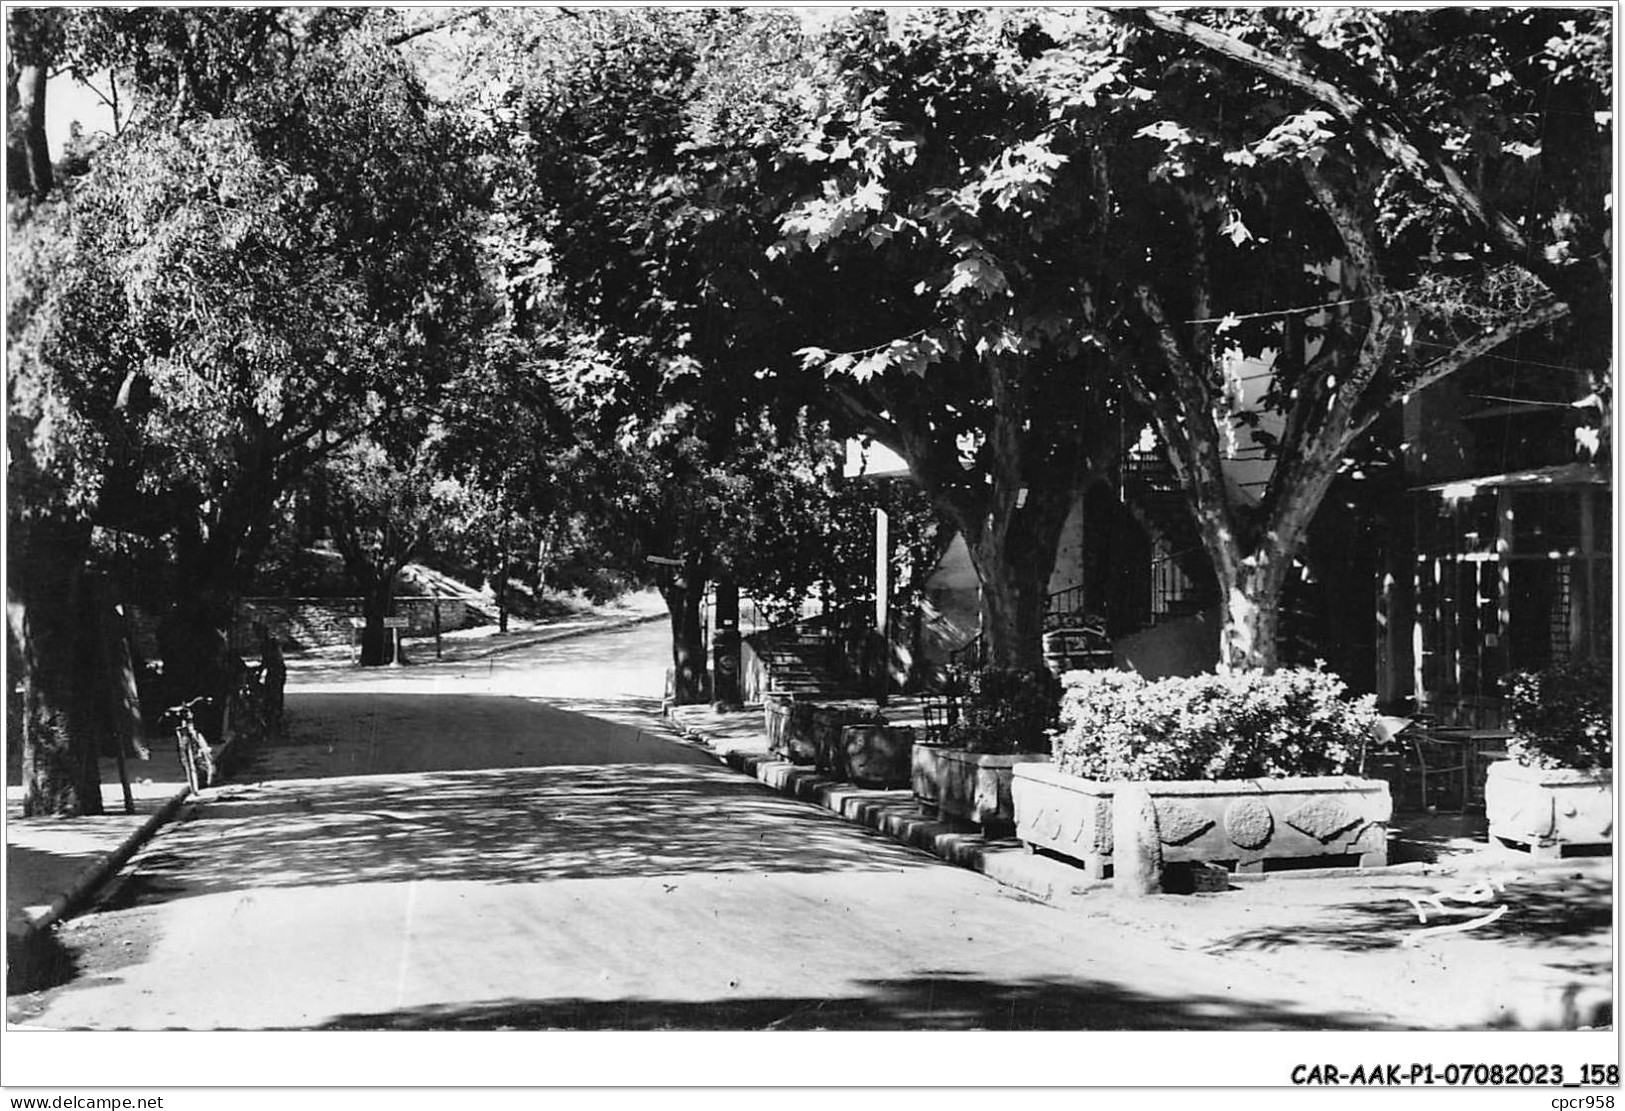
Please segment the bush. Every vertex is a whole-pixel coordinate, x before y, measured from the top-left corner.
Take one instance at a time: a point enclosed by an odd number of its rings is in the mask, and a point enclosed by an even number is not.
[[[1508,675],[1501,681],[1513,735],[1508,742],[1508,754],[1521,765],[1542,768],[1567,768],[1590,772],[1612,768],[1612,692],[1610,672],[1606,664],[1586,661],[1559,665],[1542,671],[1520,672]]]
[[[1052,731],[1057,723],[1062,690],[1060,680],[1046,669],[1033,670],[989,668],[971,677],[969,694],[959,720],[948,733],[948,746],[986,754],[1002,754],[1048,751]]]
[[[1359,752],[1376,718],[1374,695],[1348,700],[1342,680],[1317,668],[1198,675],[1150,682],[1135,674],[1117,671],[1077,671],[1066,674],[1060,729],[1054,739],[1055,764],[1064,772],[1098,780],[1212,780],[1344,774]]]

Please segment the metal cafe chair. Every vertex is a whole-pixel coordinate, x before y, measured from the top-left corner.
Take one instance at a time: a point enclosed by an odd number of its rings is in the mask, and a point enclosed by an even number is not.
[[[1372,735],[1362,747],[1359,762],[1360,775],[1366,774],[1368,758],[1398,769],[1396,806],[1414,800],[1416,808],[1448,813],[1462,813],[1470,802],[1471,742],[1464,736],[1452,736],[1448,730],[1432,731],[1428,718],[1383,716],[1373,726]]]

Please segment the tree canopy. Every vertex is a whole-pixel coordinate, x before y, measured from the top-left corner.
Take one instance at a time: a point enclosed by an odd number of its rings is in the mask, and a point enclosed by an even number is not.
[[[1226,666],[1272,667],[1281,599],[1319,505],[1372,451],[1388,413],[1479,358],[1525,345],[1590,376],[1573,422],[1579,456],[1611,458],[1612,12],[1602,8],[920,9],[808,14],[779,9],[367,9],[360,8],[8,9],[10,608],[27,667],[40,807],[87,791],[79,641],[96,528],[138,538],[179,568],[165,651],[182,683],[210,685],[210,634],[257,565],[291,489],[319,484],[353,524],[454,478],[488,543],[467,555],[503,585],[523,566],[586,560],[629,581],[650,581],[661,557],[680,683],[698,692],[698,601],[709,583],[790,601],[851,554],[852,524],[881,494],[835,487],[835,443],[866,434],[902,453],[936,516],[964,535],[980,578],[994,658],[1032,666],[1060,528],[1086,485],[1105,479],[1127,499],[1122,458],[1147,427],[1177,477],[1222,591]],[[50,75],[101,83],[120,109],[117,134],[51,158],[43,124]],[[1258,445],[1269,467],[1252,492],[1233,479],[1241,444]],[[413,546],[402,536],[359,561],[387,567]]]
[[[14,208],[8,376],[13,483],[13,565],[84,566],[90,526],[120,529],[170,546],[182,586],[161,636],[177,695],[212,691],[228,677],[220,634],[230,602],[263,550],[280,498],[314,463],[360,434],[401,416],[406,402],[446,383],[468,336],[490,316],[479,236],[485,197],[477,128],[426,98],[417,75],[389,46],[360,33],[332,44],[308,41],[279,68],[257,67],[216,115],[201,104],[140,118],[94,154],[86,173],[26,208]],[[14,573],[7,581],[15,612],[60,603],[69,592]],[[71,611],[51,614],[52,624],[79,620]]]

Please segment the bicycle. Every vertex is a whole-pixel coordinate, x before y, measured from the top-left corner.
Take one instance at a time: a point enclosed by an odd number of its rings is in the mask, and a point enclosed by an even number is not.
[[[193,709],[198,705],[213,702],[209,696],[199,696],[165,711],[160,720],[173,721],[181,764],[191,791],[196,792],[208,787],[215,778],[216,768],[211,747],[197,727]]]

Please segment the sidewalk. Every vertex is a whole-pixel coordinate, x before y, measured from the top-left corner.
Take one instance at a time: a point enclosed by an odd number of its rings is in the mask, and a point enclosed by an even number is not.
[[[108,880],[156,830],[175,816],[189,794],[174,744],[158,741],[151,746],[151,759],[127,761],[135,813],[127,813],[115,759],[101,761],[103,815],[70,818],[22,817],[23,786],[7,785],[5,891],[6,895],[8,988],[11,974],[34,946],[35,941]]]
[[[1300,983],[1303,991],[1334,999],[1360,984],[1380,1002],[1388,992],[1419,1024],[1436,1028],[1566,1029],[1612,1025],[1613,858],[1571,858],[1537,865],[1526,856],[1484,840],[1481,816],[1399,815],[1391,830],[1390,867],[1371,869],[1322,869],[1232,877],[1229,891],[1126,900],[1061,859],[1029,853],[1013,838],[987,839],[977,827],[927,815],[908,791],[863,789],[769,755],[761,708],[719,712],[709,706],[683,706],[668,711],[676,727],[734,767],[782,793],[803,799],[1066,911],[1096,919],[1103,929],[1132,932],[1166,948],[1224,954],[1258,974]],[[1459,898],[1441,912],[1425,900],[1454,893]],[[904,721],[910,712],[907,704],[887,707],[888,718]],[[1502,905],[1500,917],[1469,929],[1461,928]],[[1476,902],[1464,902],[1458,895],[1477,888]]]
[[[152,759],[128,761],[136,813],[126,814],[115,760],[102,761],[104,815],[72,818],[23,818],[21,785],[8,783],[5,830],[8,985],[20,959],[31,953],[39,939],[61,920],[77,912],[157,830],[176,816],[188,796],[173,740],[158,737],[151,742]],[[666,614],[633,607],[623,614],[612,611],[573,616],[557,622],[502,634],[491,634],[447,640],[443,657],[449,661],[482,659],[542,643],[620,629],[663,618]],[[300,674],[354,667],[346,657],[333,653],[289,656],[290,683],[299,684]],[[433,640],[427,640],[427,655],[433,659]],[[424,645],[418,641],[417,658],[424,658]]]

